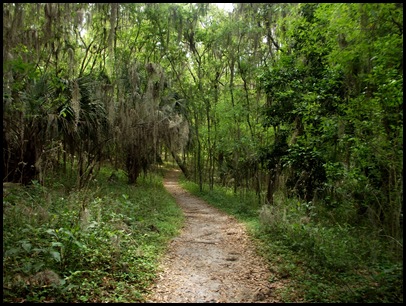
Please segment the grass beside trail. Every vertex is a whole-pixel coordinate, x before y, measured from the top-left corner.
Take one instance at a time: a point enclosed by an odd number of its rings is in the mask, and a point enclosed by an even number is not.
[[[340,224],[331,219],[328,214],[324,214],[322,209],[313,212],[313,219],[308,217],[306,204],[294,199],[289,199],[277,194],[275,198],[275,205],[261,207],[258,203],[256,196],[247,192],[243,195],[233,193],[232,189],[215,186],[211,192],[206,185],[201,193],[197,184],[187,181],[183,177],[180,184],[191,193],[205,200],[212,205],[234,216],[241,221],[247,224],[249,231],[258,248],[258,252],[268,260],[271,271],[273,275],[271,281],[287,279],[286,286],[275,290],[274,294],[280,296],[283,302],[309,302],[332,303],[342,302],[387,303],[403,303],[403,259],[394,258],[392,250],[388,246],[387,241],[370,229],[358,225]]]
[[[183,214],[172,198],[163,187],[161,175],[155,174],[140,177],[136,186],[129,186],[123,172],[118,171],[111,177],[113,170],[107,167],[102,169],[94,181],[82,190],[75,190],[73,181],[67,176],[56,176],[48,180],[44,187],[36,183],[28,187],[17,187],[3,191],[3,302],[142,302],[147,291],[156,276],[158,262],[166,247],[169,239],[177,235],[183,221]]]

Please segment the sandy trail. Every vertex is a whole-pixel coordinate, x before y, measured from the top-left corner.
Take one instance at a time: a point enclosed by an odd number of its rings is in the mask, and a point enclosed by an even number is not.
[[[152,288],[152,294],[147,298],[147,302],[196,302],[279,302],[272,294],[272,287],[276,285],[268,282],[270,273],[264,260],[256,254],[254,247],[246,233],[245,227],[234,218],[210,206],[204,201],[190,194],[177,184],[180,171],[170,171],[164,179],[164,186],[175,198],[179,206],[183,209],[186,219],[185,225],[180,235],[171,241],[168,251],[161,263],[161,271],[156,282]]]

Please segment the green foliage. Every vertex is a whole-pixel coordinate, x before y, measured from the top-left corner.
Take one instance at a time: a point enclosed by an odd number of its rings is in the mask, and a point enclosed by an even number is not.
[[[313,198],[314,194],[317,190],[322,188],[326,180],[326,177],[324,167],[324,161],[320,153],[316,147],[305,147],[298,144],[294,144],[288,150],[288,154],[283,157],[285,167],[289,166],[296,171],[292,176],[290,176],[286,184],[288,188],[289,188],[306,201],[310,201]]]
[[[140,180],[137,188],[126,185],[125,175],[120,171],[115,182],[108,181],[112,168],[102,168],[93,185],[86,192],[73,190],[66,192],[51,186],[47,187],[38,184],[31,187],[22,187],[6,195],[4,200],[7,204],[3,216],[3,244],[4,250],[3,267],[5,267],[3,277],[6,288],[4,301],[18,301],[22,300],[36,302],[43,301],[66,302],[117,302],[142,301],[155,276],[159,257],[165,249],[169,239],[177,234],[182,222],[180,210],[164,190],[161,177],[152,174]],[[55,275],[54,279],[42,277],[43,281],[39,283],[40,275]]]
[[[337,219],[358,223],[363,218],[362,222],[376,228],[383,229],[396,240],[401,239],[399,223],[400,200],[400,181],[402,149],[398,146],[404,142],[400,139],[403,117],[400,100],[404,91],[397,86],[403,79],[401,64],[394,59],[402,57],[400,41],[403,31],[398,31],[401,24],[401,7],[393,4],[298,4],[298,10],[292,10],[292,15],[285,18],[289,27],[286,31],[289,52],[282,53],[274,64],[266,69],[260,79],[262,86],[268,97],[263,114],[264,126],[282,127],[291,132],[288,152],[283,158],[286,167],[282,175],[287,176],[286,187],[309,202],[315,197],[324,198],[319,204],[337,208],[333,210]],[[276,146],[276,136],[273,144],[263,147],[261,153],[271,155]],[[390,224],[397,224],[391,230]]]
[[[249,225],[250,233],[257,243],[258,251],[269,260],[270,266],[273,272],[273,280],[288,279],[289,283],[284,288],[276,289],[275,293],[282,297],[285,302],[403,302],[403,264],[391,259],[391,251],[385,241],[366,227],[354,227],[347,223],[340,225],[333,222],[328,212],[324,212],[308,203],[292,198],[286,198],[282,192],[276,194],[274,206],[257,207],[255,197],[242,197],[225,188],[215,187],[214,189],[200,192],[197,184],[182,180],[182,186],[192,193],[201,197],[212,205],[233,215]],[[339,165],[330,165],[328,173],[338,171]]]
[[[259,207],[239,199],[231,204],[231,190],[225,198],[213,185],[216,180],[234,187],[232,193],[259,203],[274,198],[279,206],[263,212],[265,231],[285,232],[286,237],[278,236],[276,242],[286,244],[287,253],[304,249],[309,257],[316,250],[323,268],[332,269],[334,255],[341,259],[343,269],[353,264],[346,256],[359,243],[372,258],[381,250],[378,234],[388,237],[394,255],[402,259],[403,174],[403,3],[270,3],[236,4],[233,13],[221,12],[214,4],[76,3],[4,3],[3,8],[3,124],[3,181],[21,183],[31,186],[8,192],[4,198],[7,214],[6,249],[17,257],[14,273],[39,273],[48,266],[66,274],[70,266],[83,272],[96,267],[99,260],[107,266],[99,272],[86,272],[86,278],[98,277],[99,281],[81,284],[89,293],[81,297],[81,301],[93,301],[91,291],[98,289],[114,267],[109,263],[115,255],[109,251],[114,239],[120,242],[116,254],[124,254],[121,246],[130,248],[133,242],[125,233],[124,224],[140,234],[158,225],[144,223],[135,210],[126,209],[134,200],[129,190],[122,190],[111,199],[100,190],[94,191],[98,169],[104,160],[111,160],[118,169],[127,167],[127,173],[118,172],[120,182],[126,175],[131,183],[140,178],[139,190],[143,185],[142,171],[147,172],[163,146],[176,147],[179,143],[179,126],[175,124],[180,114],[188,118],[187,145],[182,146],[182,162],[201,189],[206,181],[213,192],[210,196],[232,212],[252,218]],[[359,281],[363,284],[334,295],[337,286],[316,275],[305,281],[308,300],[360,301],[369,295],[373,301],[391,300],[378,292],[397,283],[398,278],[384,272],[380,288],[372,285],[351,273],[338,277],[351,282]],[[357,226],[374,235],[370,247],[349,238]],[[289,214],[302,218],[304,213],[312,217],[312,223],[295,226],[285,224]],[[50,173],[57,169],[65,170],[63,184]],[[296,202],[296,195],[304,201],[299,212],[292,209],[290,202]],[[284,270],[299,276],[301,270],[286,262]],[[106,202],[120,211],[99,209]],[[145,239],[160,240],[153,230]],[[78,186],[91,195],[87,197],[76,192]],[[327,243],[337,239],[337,249]],[[93,247],[102,251],[97,254],[89,253]],[[81,292],[75,286],[65,292]],[[117,288],[125,290],[124,280]],[[183,100],[172,97],[175,91]],[[35,300],[47,301],[45,295]],[[20,283],[26,283],[20,274]]]
[[[307,302],[401,302],[402,288],[398,282],[402,278],[402,273],[396,260],[387,260],[391,253],[385,241],[369,231],[367,227],[356,228],[346,224],[341,226],[327,221],[329,215],[316,216],[322,212],[315,210],[311,218],[306,216],[309,207],[297,201],[288,201],[282,197],[275,206],[263,208],[260,215],[261,228],[255,233],[261,242],[260,247],[264,255],[268,257],[271,265],[276,267],[277,278],[288,278],[293,282],[291,286],[296,289],[291,291],[287,287],[285,293],[287,301],[295,301],[301,297]],[[387,265],[391,267],[388,271],[398,271],[391,274],[381,274],[380,270]],[[386,295],[380,289],[380,285],[386,288]],[[378,275],[383,275],[381,279],[375,276]],[[283,260],[275,260],[275,258],[283,258]],[[315,220],[324,220],[319,223]]]

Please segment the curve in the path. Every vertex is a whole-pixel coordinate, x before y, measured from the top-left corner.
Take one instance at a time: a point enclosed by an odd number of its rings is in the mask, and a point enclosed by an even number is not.
[[[243,225],[234,218],[210,206],[204,201],[190,194],[177,184],[180,171],[170,171],[164,180],[164,186],[174,197],[178,205],[182,208],[186,218],[185,225],[180,235],[171,241],[168,251],[161,264],[161,271],[149,297],[147,302],[278,302],[272,295],[271,285],[268,281],[270,272],[262,258],[257,255]]]

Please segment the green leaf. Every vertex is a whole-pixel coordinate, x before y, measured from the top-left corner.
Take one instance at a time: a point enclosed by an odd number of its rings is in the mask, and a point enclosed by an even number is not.
[[[28,262],[26,262],[23,264],[22,271],[26,273],[30,273],[32,270],[32,263]]]
[[[58,237],[57,234],[56,234],[54,229],[47,229],[46,232],[47,233],[56,237]]]
[[[55,259],[55,261],[59,262],[61,261],[61,257],[59,252],[55,251],[50,251],[51,256]]]
[[[61,291],[64,293],[70,290],[70,289],[77,288],[78,286],[73,284],[69,284]],[[65,285],[63,284],[62,283],[62,281],[66,281],[65,280],[61,280],[61,284],[62,285]]]
[[[35,272],[39,272],[45,264],[43,262],[39,262],[39,263],[34,264],[33,269]]]
[[[26,252],[30,252],[32,247],[32,246],[31,244],[27,242],[28,243],[24,243],[23,242],[22,247]]]
[[[51,246],[54,247],[63,247],[63,244],[60,242],[52,242]]]
[[[86,246],[83,244],[76,240],[73,242],[81,249],[86,249]]]
[[[6,250],[4,256],[5,257],[11,257],[12,255],[16,255],[20,253],[20,249],[18,248],[11,248],[13,249]]]
[[[61,228],[58,230],[62,233],[64,233],[69,237],[73,239],[75,239],[74,235],[68,230],[63,228]]]

